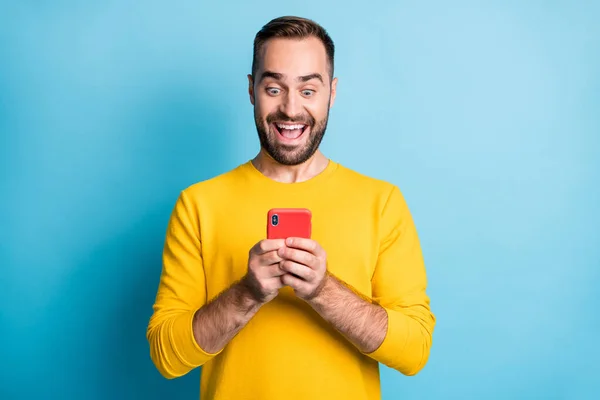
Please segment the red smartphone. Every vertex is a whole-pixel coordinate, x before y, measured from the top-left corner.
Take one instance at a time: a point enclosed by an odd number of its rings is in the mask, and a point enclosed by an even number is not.
[[[267,232],[267,239],[285,239],[289,237],[311,238],[312,223],[312,215],[311,211],[305,208],[274,208],[268,211]]]

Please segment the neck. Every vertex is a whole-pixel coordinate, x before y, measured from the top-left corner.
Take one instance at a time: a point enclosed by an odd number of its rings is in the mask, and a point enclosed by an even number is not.
[[[284,183],[296,183],[305,181],[310,179],[321,173],[327,166],[329,161],[318,149],[311,158],[302,164],[290,166],[280,164],[271,157],[262,149],[252,161],[254,167],[267,177],[276,181]]]

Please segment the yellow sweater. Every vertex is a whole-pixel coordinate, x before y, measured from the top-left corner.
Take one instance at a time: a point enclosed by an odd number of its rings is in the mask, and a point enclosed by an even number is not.
[[[178,377],[202,365],[200,391],[202,400],[239,399],[273,400],[288,399],[351,399],[380,399],[379,362],[408,375],[413,375],[422,369],[428,359],[435,322],[426,292],[426,274],[417,233],[408,208],[399,189],[390,183],[365,176],[330,160],[326,169],[308,181],[297,183],[281,183],[264,176],[249,161],[217,177],[190,186],[181,192],[174,208],[167,231],[163,259],[163,267],[156,299],[147,332],[151,358],[162,375],[168,378]],[[326,250],[330,272],[385,308],[388,315],[388,329],[383,343],[374,353],[362,353],[316,313],[308,304],[295,296],[290,287],[284,287],[276,298],[262,307],[244,328],[218,353],[210,354],[202,350],[192,335],[192,318],[195,311],[245,275],[250,247],[266,237],[267,210],[277,207],[304,207],[313,211],[312,237]]]

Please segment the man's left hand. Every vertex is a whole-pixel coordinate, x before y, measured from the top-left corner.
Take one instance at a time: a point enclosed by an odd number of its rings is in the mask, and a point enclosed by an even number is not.
[[[322,247],[315,241],[310,239],[294,237],[286,239],[285,246],[278,249],[278,255],[283,259],[280,263],[280,268],[287,273],[281,277],[282,282],[294,289],[297,296],[307,301],[317,296],[323,288],[327,279],[327,259],[326,254]]]

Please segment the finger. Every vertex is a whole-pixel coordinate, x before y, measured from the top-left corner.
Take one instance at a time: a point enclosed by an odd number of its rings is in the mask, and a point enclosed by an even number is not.
[[[259,255],[264,254],[271,251],[277,250],[281,247],[285,245],[285,239],[263,239],[257,243],[253,246],[252,251]]]
[[[291,237],[286,239],[285,244],[286,246],[306,251],[316,256],[320,256],[324,254],[324,251],[318,243],[314,240],[306,238],[296,237]]]
[[[278,252],[279,256],[286,260],[290,260],[300,264],[302,264],[312,268],[316,268],[316,257],[312,254],[306,251],[287,247],[283,247]]]
[[[259,274],[266,279],[277,277],[279,277],[285,274],[286,272],[281,268],[280,263],[275,263],[277,264],[270,265],[260,269],[260,273]]]
[[[289,286],[293,289],[298,292],[310,292],[310,284],[301,279],[290,274],[286,274],[280,277],[283,284]]]
[[[265,284],[270,290],[280,289],[285,286],[281,279],[283,275],[282,276],[278,276],[267,279],[266,278]]]
[[[282,261],[282,259],[276,250],[275,250],[268,252],[259,256],[260,261],[260,265],[269,266],[267,265],[277,264]]]
[[[316,276],[315,271],[309,267],[289,260],[285,260],[280,263],[281,269],[284,273],[288,273],[292,274],[305,281],[310,282],[314,280]]]

